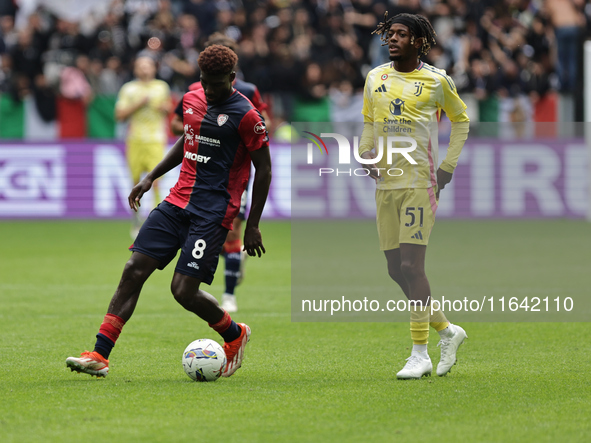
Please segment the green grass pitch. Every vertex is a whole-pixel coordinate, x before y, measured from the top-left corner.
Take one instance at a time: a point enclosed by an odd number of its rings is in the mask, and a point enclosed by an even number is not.
[[[145,286],[133,319],[127,324],[111,356],[111,372],[105,380],[67,371],[64,358],[92,348],[96,333],[129,254],[128,222],[0,222],[0,442],[46,441],[157,442],[303,442],[396,441],[557,442],[591,441],[591,328],[589,323],[465,323],[469,338],[458,354],[459,360],[449,376],[425,378],[419,381],[396,381],[395,376],[411,350],[407,323],[292,323],[290,313],[290,224],[265,221],[261,227],[268,254],[262,259],[249,258],[245,283],[237,288],[239,310],[234,319],[248,323],[254,330],[243,366],[233,377],[212,383],[193,383],[184,373],[180,361],[183,348],[195,338],[220,338],[203,322],[177,305],[169,291],[173,267],[156,273]],[[434,291],[497,292],[495,280],[505,293],[528,294],[539,282],[590,296],[591,225],[580,221],[495,222],[439,221],[428,254],[428,270]],[[439,359],[436,334],[432,332],[429,351],[435,366]],[[209,292],[221,296],[223,272],[219,272]]]

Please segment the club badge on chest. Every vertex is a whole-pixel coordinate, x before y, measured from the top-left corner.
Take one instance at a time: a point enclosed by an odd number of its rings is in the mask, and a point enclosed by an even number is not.
[[[217,122],[220,127],[225,124],[229,117],[225,114],[219,114],[217,118]]]

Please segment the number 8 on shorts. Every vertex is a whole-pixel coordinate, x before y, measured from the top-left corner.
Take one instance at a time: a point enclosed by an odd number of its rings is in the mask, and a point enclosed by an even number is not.
[[[205,249],[207,245],[205,241],[206,240],[200,239],[195,242],[195,246],[193,250],[192,251],[192,255],[195,259],[199,259],[203,257]]]

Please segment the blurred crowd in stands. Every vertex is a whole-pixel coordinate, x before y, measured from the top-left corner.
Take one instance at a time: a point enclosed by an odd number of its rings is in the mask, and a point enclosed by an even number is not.
[[[214,32],[222,32],[238,41],[241,77],[256,84],[278,119],[308,121],[359,121],[365,75],[371,68],[388,61],[388,50],[372,32],[387,10],[390,17],[401,12],[421,13],[430,19],[437,33],[437,44],[423,60],[447,71],[473,110],[472,116],[481,121],[553,121],[548,111],[557,94],[574,96],[573,104],[581,98],[583,42],[591,29],[591,5],[581,0],[125,0],[97,2],[80,20],[69,21],[45,6],[35,6],[35,0],[23,2],[36,7],[18,8],[19,0],[0,0],[0,93],[10,94],[17,100],[33,93],[40,109],[51,115],[51,97],[56,94],[89,102],[97,95],[117,94],[122,84],[132,79],[132,62],[139,52],[150,54],[159,61],[158,77],[166,81],[179,98],[190,83],[199,80],[197,58],[208,36]]]

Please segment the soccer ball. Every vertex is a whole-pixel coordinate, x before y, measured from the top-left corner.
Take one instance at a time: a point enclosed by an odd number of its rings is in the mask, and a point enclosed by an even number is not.
[[[189,344],[183,353],[182,360],[183,367],[187,375],[192,379],[196,381],[215,381],[220,377],[226,367],[227,361],[225,353],[223,349],[218,343],[213,340],[207,339],[198,339]]]

